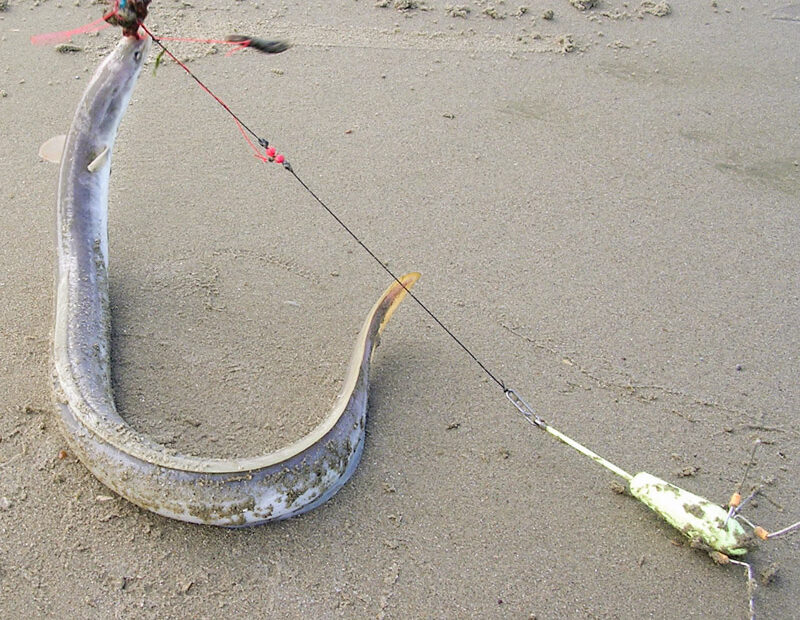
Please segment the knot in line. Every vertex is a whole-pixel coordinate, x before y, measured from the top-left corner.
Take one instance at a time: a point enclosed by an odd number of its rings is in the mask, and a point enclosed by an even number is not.
[[[113,8],[102,18],[109,24],[122,27],[124,35],[138,38],[138,31],[148,13],[148,5],[151,0],[113,0]]]

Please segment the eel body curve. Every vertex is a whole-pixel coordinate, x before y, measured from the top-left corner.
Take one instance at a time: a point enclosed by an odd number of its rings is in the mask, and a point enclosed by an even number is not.
[[[205,458],[175,453],[135,430],[117,413],[111,383],[107,216],[111,154],[116,133],[150,46],[150,39],[125,36],[101,64],[84,93],[67,137],[59,174],[57,218],[57,264],[54,339],[55,398],[63,431],[70,449],[100,481],[127,500],[161,515],[189,522],[231,527],[247,526],[297,515],[319,506],[339,490],[355,470],[364,446],[369,364],[383,328],[419,274],[403,275],[385,291],[368,315],[358,337],[340,394],[322,422],[300,440],[264,456],[227,459]]]

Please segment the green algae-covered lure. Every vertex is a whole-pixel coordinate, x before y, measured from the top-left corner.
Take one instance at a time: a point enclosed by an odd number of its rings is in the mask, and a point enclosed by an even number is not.
[[[694,543],[727,556],[742,556],[746,554],[753,538],[725,508],[706,499],[645,472],[632,475],[551,426],[538,416],[522,398],[511,389],[506,389],[506,395],[528,421],[627,481],[629,494],[638,499]],[[763,538],[761,527],[756,529],[756,534]]]

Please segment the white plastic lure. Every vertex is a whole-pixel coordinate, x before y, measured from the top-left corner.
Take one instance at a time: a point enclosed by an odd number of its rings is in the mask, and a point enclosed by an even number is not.
[[[54,338],[55,394],[64,433],[72,451],[100,481],[135,504],[162,515],[189,522],[225,526],[245,526],[297,515],[322,504],[341,488],[354,471],[364,446],[369,364],[383,328],[419,274],[406,274],[386,290],[369,313],[357,340],[340,395],[323,421],[304,438],[265,456],[230,459],[202,458],[175,453],[135,431],[117,412],[112,394],[110,364],[110,315],[108,289],[107,197],[112,152],[117,130],[150,47],[150,39],[125,36],[98,68],[81,100],[65,142],[60,169],[57,217],[57,281]]]

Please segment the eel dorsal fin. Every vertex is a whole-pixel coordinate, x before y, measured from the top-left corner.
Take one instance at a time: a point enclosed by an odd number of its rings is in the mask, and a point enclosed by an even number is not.
[[[58,135],[49,139],[41,145],[38,151],[39,157],[45,161],[58,164],[60,163],[66,139],[66,135]]]

